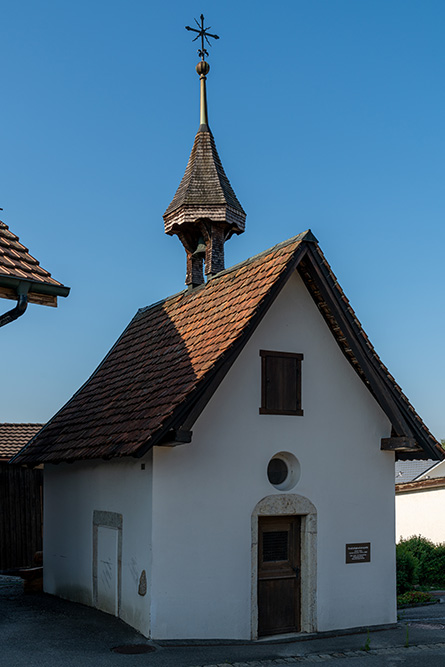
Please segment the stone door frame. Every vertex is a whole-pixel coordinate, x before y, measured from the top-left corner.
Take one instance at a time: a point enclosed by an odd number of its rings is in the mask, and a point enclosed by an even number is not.
[[[317,577],[317,512],[315,506],[305,497],[295,494],[268,495],[257,503],[252,513],[251,520],[251,639],[258,639],[258,598],[257,594],[258,580],[258,516],[266,516],[300,515],[301,521],[301,632],[309,633],[317,631],[316,581]]]

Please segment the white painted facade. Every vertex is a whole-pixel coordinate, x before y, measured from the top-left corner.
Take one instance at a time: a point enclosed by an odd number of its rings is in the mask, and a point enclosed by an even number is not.
[[[45,591],[88,604],[98,603],[93,594],[93,512],[112,513],[122,516],[122,545],[119,614],[123,620],[154,639],[195,638],[222,638],[245,639],[256,638],[256,523],[258,513],[270,511],[303,514],[302,599],[310,608],[302,611],[302,631],[322,631],[395,622],[394,485],[394,454],[380,451],[380,439],[391,435],[390,421],[344,357],[297,272],[289,280],[194,425],[192,443],[170,448],[157,446],[146,459],[45,466]],[[261,391],[261,349],[303,353],[302,416],[260,415]],[[292,489],[275,489],[266,476],[268,462],[277,452],[287,452],[299,459],[300,477]],[[371,563],[345,564],[345,544],[371,542]],[[143,596],[137,591],[142,570],[147,573],[147,592]]]
[[[421,535],[429,539],[436,544],[445,543],[445,518],[443,514],[443,509],[445,505],[445,478],[444,486],[437,488],[426,488],[406,493],[396,494],[396,540],[405,539],[415,535]],[[444,471],[442,464],[436,468],[442,468],[442,476]],[[438,476],[431,473],[431,478]]]
[[[145,459],[145,470],[141,470],[141,462],[135,459],[86,462],[45,466],[44,481],[44,590],[64,598],[106,610],[102,605],[94,605],[93,588],[93,536],[94,532],[93,515],[97,510],[122,515],[122,548],[120,570],[120,606],[119,616],[127,623],[147,635],[149,627],[149,614],[147,601],[150,597],[148,590],[145,596],[138,595],[139,580],[143,569],[149,573],[151,565],[151,500],[152,480],[150,458]],[[107,563],[98,563],[97,574],[99,592],[106,589],[108,572]],[[109,588],[117,586],[117,582],[109,579]],[[101,556],[101,545],[99,541],[97,555]]]

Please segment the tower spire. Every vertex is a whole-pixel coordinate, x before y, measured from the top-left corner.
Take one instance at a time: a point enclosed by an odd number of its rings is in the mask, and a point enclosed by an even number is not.
[[[211,34],[207,31],[212,27],[205,28],[204,23],[204,17],[202,13],[200,16],[200,25],[195,18],[195,22],[199,29],[200,30],[186,25],[186,30],[195,32],[198,35],[192,40],[195,41],[201,38],[201,47],[198,51],[198,54],[201,60],[196,67],[196,71],[200,77],[201,86],[200,107],[200,125],[208,125],[207,103],[206,88],[206,77],[210,69],[209,65],[205,60],[205,56],[209,56],[208,52],[205,48],[205,42],[210,46],[212,45],[208,38],[212,38],[218,40],[219,36],[215,34]]]
[[[206,90],[206,83],[207,75],[210,69],[209,64],[205,60],[201,60],[196,67],[196,71],[200,76],[200,125],[208,125],[207,99]]]
[[[217,151],[214,139],[208,124],[206,88],[206,80],[210,67],[204,57],[209,55],[204,44],[211,45],[208,38],[219,39],[218,35],[210,34],[204,24],[204,16],[200,15],[201,24],[194,20],[199,29],[186,26],[187,30],[197,33],[193,41],[201,38],[201,48],[197,50],[201,59],[195,68],[200,78],[200,124],[185,173],[172,201],[164,214],[165,232],[170,235],[177,235],[185,248],[187,257],[186,285],[193,287],[204,283],[203,266],[204,259],[206,275],[211,276],[224,269],[224,243],[234,234],[240,234],[244,231],[246,215],[235,194],[226,175]]]

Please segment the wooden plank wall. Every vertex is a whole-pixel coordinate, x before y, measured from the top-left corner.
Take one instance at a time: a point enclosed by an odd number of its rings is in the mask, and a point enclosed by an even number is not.
[[[43,490],[43,469],[31,469],[0,463],[0,571],[19,567],[33,566],[34,552],[42,550],[42,512]]]

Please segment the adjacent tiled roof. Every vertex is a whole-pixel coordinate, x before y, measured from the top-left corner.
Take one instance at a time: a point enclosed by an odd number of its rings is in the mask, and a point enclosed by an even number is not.
[[[181,429],[188,418],[188,429],[197,417],[290,275],[297,268],[344,354],[386,412],[399,436],[413,435],[422,449],[418,457],[443,458],[442,450],[376,354],[311,233],[306,232],[219,274],[201,287],[180,293],[139,311],[93,375],[18,457],[17,461],[29,463],[68,461],[79,459],[104,458],[142,454],[152,445],[161,443],[173,429]]]
[[[201,125],[196,135],[186,170],[174,197],[164,215],[166,226],[165,232],[169,233],[173,224],[179,221],[187,220],[187,212],[184,217],[172,217],[172,214],[180,209],[182,212],[190,210],[196,212],[194,218],[201,217],[208,217],[214,221],[215,214],[219,217],[222,209],[229,209],[229,221],[237,228],[238,233],[244,231],[246,214],[236,196],[223,168],[211,130],[207,125]]]
[[[68,295],[69,289],[53,278],[49,272],[40,266],[39,262],[30,254],[28,249],[21,243],[16,235],[12,233],[6,224],[0,221],[0,285],[13,286],[19,281],[28,281],[32,282],[31,291],[46,293],[63,296]]]
[[[395,480],[396,484],[412,482],[420,476],[427,472],[431,468],[438,465],[438,461],[429,459],[428,460],[406,461],[396,461],[395,468]]]
[[[0,460],[8,460],[19,452],[36,433],[42,428],[43,424],[35,423],[0,423]]]

